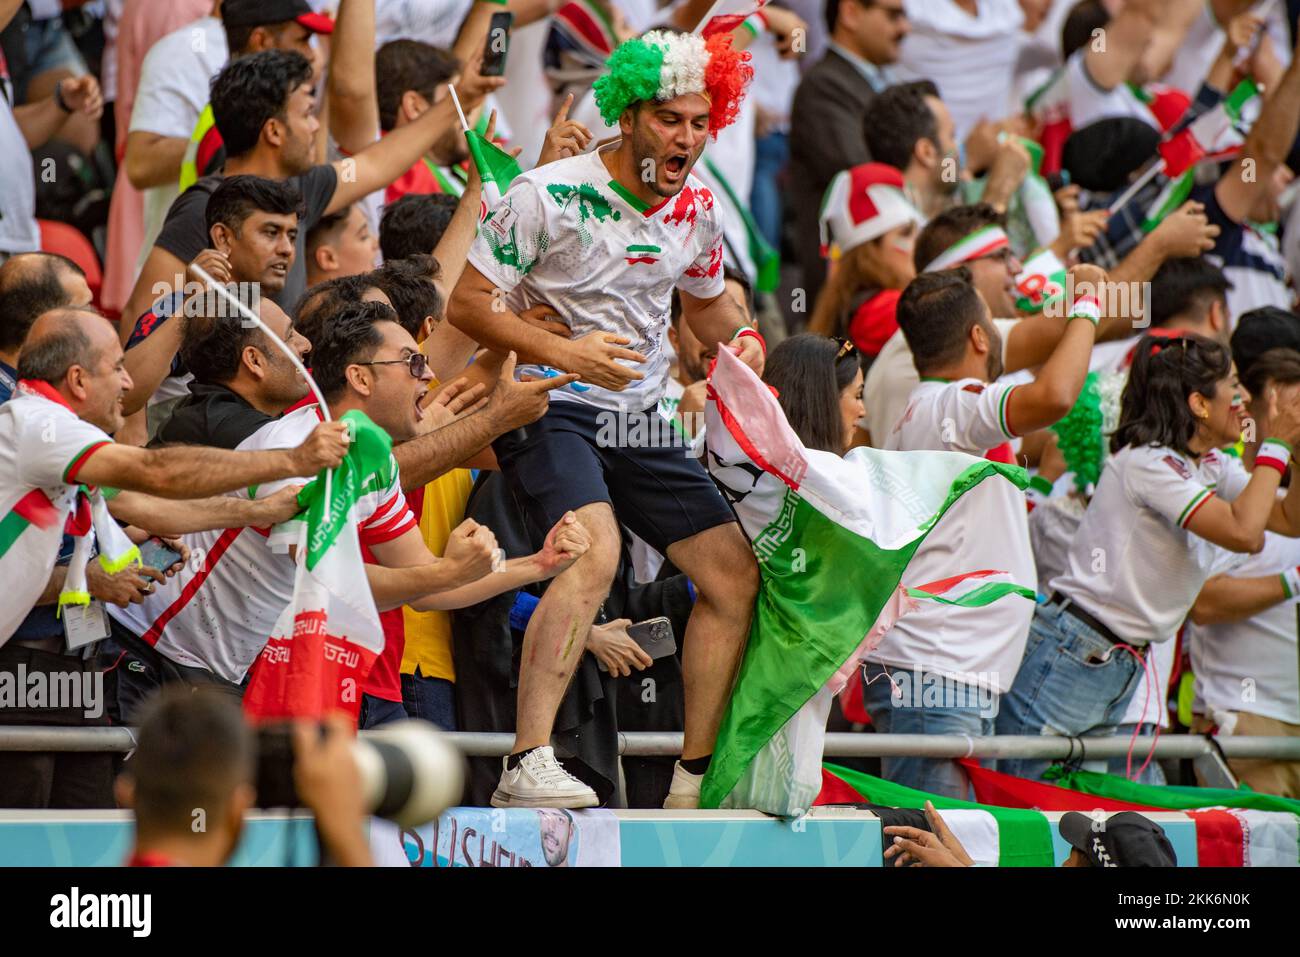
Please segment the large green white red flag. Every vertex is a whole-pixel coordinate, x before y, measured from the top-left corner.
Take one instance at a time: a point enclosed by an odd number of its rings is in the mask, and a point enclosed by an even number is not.
[[[391,437],[365,415],[353,409],[341,418],[350,423],[351,441],[346,457],[332,473],[328,501],[324,481],[319,478],[304,488],[298,499],[306,511],[273,532],[272,542],[295,547],[297,566],[293,599],[280,616],[254,668],[244,700],[245,711],[253,721],[272,721],[296,718],[320,718],[336,710],[358,715],[362,683],[384,647],[383,629],[367,581],[358,532],[357,502],[373,486],[384,487],[392,483]]]
[[[761,584],[745,655],[702,788],[701,807],[746,807],[782,815],[798,815],[811,806],[820,789],[825,722],[833,695],[841,691],[862,658],[918,599],[980,607],[1007,596],[1034,596],[996,569],[956,569],[942,582],[907,581],[907,568],[915,551],[955,501],[987,479],[1023,508],[1024,470],[953,452],[890,452],[859,447],[843,457],[803,447],[770,390],[728,350],[721,351],[711,377],[707,409],[707,464],[732,504],[759,561]]]

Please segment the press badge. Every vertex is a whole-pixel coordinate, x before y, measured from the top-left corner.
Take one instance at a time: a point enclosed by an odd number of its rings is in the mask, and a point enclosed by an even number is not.
[[[87,604],[65,605],[61,612],[65,633],[67,651],[72,652],[107,637],[110,633],[108,619],[103,603],[98,600],[93,600]]]

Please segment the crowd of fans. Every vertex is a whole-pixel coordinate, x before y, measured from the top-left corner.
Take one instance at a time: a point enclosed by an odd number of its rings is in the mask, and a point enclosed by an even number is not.
[[[359,536],[385,646],[356,697],[362,730],[413,717],[447,730],[511,732],[508,761],[473,759],[465,803],[512,807],[695,806],[761,587],[754,554],[705,468],[707,376],[719,349],[730,349],[772,386],[793,430],[810,450],[947,450],[1028,468],[1024,508],[974,489],[919,548],[908,576],[929,582],[957,570],[998,568],[1040,597],[979,607],[927,604],[901,619],[869,656],[836,728],[912,734],[1127,736],[1136,750],[1111,770],[1163,782],[1145,743],[1161,732],[1300,736],[1300,501],[1290,451],[1300,439],[1300,203],[1291,181],[1300,161],[1300,1],[1262,0],[780,0],[693,37],[715,5],[701,0],[0,0],[0,571],[0,672],[102,679],[103,709],[4,703],[0,725],[136,725],[164,685],[240,698],[295,585],[296,561],[267,532],[298,512],[297,490],[347,452],[343,413],[360,410],[392,438],[392,465],[358,497]],[[117,758],[104,752],[0,752],[0,807],[113,807]],[[952,761],[899,756],[881,761],[882,776],[933,794],[967,797],[968,779]],[[250,747],[228,711],[213,707],[211,751],[238,765],[211,783],[245,808]],[[1232,772],[1256,790],[1300,797],[1296,763],[1233,760]],[[681,760],[618,756],[618,731],[686,731]],[[601,439],[602,414],[650,414],[666,429],[645,444]],[[173,730],[140,745],[145,764],[204,735],[172,696]],[[464,124],[523,168],[510,189],[474,161]],[[166,567],[88,560],[114,533],[166,557]],[[961,860],[936,825],[896,853]],[[664,618],[677,650],[654,657],[631,624]],[[492,70],[495,14],[514,14],[504,72]],[[939,679],[938,697],[908,695],[897,674]],[[246,322],[207,283],[221,283],[263,323]],[[234,837],[218,830],[201,859],[224,860]],[[1036,778],[1048,763],[1014,759],[999,769]],[[662,50],[662,68],[635,74],[646,50]],[[325,410],[284,347],[310,369]]]

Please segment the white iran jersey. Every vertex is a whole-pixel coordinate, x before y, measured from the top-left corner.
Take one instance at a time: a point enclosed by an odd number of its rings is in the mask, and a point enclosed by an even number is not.
[[[1010,688],[1021,663],[1034,605],[1025,599],[1007,598],[982,608],[963,608],[922,601],[918,609],[900,618],[869,659],[889,665],[931,671],[1002,693]],[[1007,573],[1015,583],[1036,591],[1037,577],[1028,535],[1027,510],[1022,497],[1002,495],[992,482],[984,482],[969,491],[953,505],[918,549],[908,568],[909,583],[918,585],[965,572],[993,570]],[[955,382],[922,380],[912,392],[902,417],[886,438],[885,448],[893,450],[949,450],[982,456],[986,450],[1015,437],[1007,423],[1005,408],[1013,386],[968,379]]]
[[[1238,459],[1213,449],[1202,456],[1199,463],[1167,447],[1127,446],[1107,459],[1095,492],[1068,553],[1066,571],[1051,582],[1051,589],[1062,592],[1123,639],[1139,644],[1170,640],[1176,633],[1209,575],[1226,570],[1236,562],[1229,552],[1188,531],[1186,525],[1213,495],[1232,502],[1250,480]]]
[[[654,407],[663,393],[669,372],[669,358],[664,348],[674,286],[699,298],[712,298],[724,292],[722,231],[713,194],[691,175],[678,195],[650,208],[612,178],[597,152],[559,160],[520,175],[481,227],[469,254],[470,263],[509,295],[506,303],[517,312],[541,303],[550,304],[569,327],[574,340],[594,332],[616,333],[632,340],[628,348],[647,356],[645,362],[632,367],[645,375],[618,393],[579,382],[551,394],[553,400],[578,401],[610,410],[641,411]],[[551,376],[556,371],[538,366],[520,366],[520,375]]]
[[[205,669],[230,682],[240,683],[268,640],[279,615],[292,599],[296,566],[289,553],[271,550],[267,529],[241,528],[184,535],[184,540],[194,557],[180,573],[158,587],[143,604],[109,609],[111,615],[169,659],[181,665]],[[365,488],[357,504],[362,544],[375,544],[394,539],[417,525],[407,504],[394,461],[390,481],[386,486]],[[321,420],[315,406],[307,406],[262,427],[236,446],[239,451],[294,448],[302,443]],[[289,485],[304,485],[310,478],[293,478],[230,493],[234,497],[262,499]],[[369,588],[364,579],[356,587]]]
[[[78,489],[77,473],[96,450],[113,441],[103,430],[80,419],[48,385],[22,383],[11,399],[0,405],[0,581],[4,582],[5,597],[0,604],[0,646],[9,639],[39,599],[56,564],[67,519],[75,508]],[[52,397],[35,394],[29,388],[46,389]]]
[[[1294,597],[1274,605],[1248,619],[1203,626],[1187,624],[1193,672],[1196,677],[1195,711],[1209,717],[1243,711],[1294,724],[1300,724],[1300,660],[1297,653],[1297,634],[1300,627],[1300,607]],[[1264,550],[1248,557],[1232,572],[1232,578],[1253,578],[1277,575],[1300,565],[1300,540],[1266,531]]]
[[[918,450],[958,451],[979,456],[1009,440],[1017,437],[1006,417],[1010,395],[1017,386],[1001,383],[986,384],[973,377],[952,382],[925,378],[913,389],[903,414],[884,438],[884,449],[901,451]]]

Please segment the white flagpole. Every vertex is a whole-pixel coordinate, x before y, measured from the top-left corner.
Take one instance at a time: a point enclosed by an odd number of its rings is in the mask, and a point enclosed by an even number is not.
[[[464,132],[468,132],[470,128],[468,124],[467,119],[459,100],[454,86],[449,82],[447,85],[450,96],[457,113]]]
[[[332,421],[328,405],[314,380],[299,358],[256,314],[218,282],[201,266],[191,263],[188,268],[192,271],[230,305],[247,321],[263,332],[266,337],[285,355],[303,378],[316,398],[323,421]],[[324,469],[326,502],[331,499],[331,469]]]
[[[704,28],[715,15],[719,9],[727,0],[715,0],[704,17],[700,20],[692,31],[692,34],[697,35],[701,34]]]
[[[1109,207],[1107,212],[1113,214],[1125,205],[1163,169],[1163,159],[1157,155],[1143,172]]]

